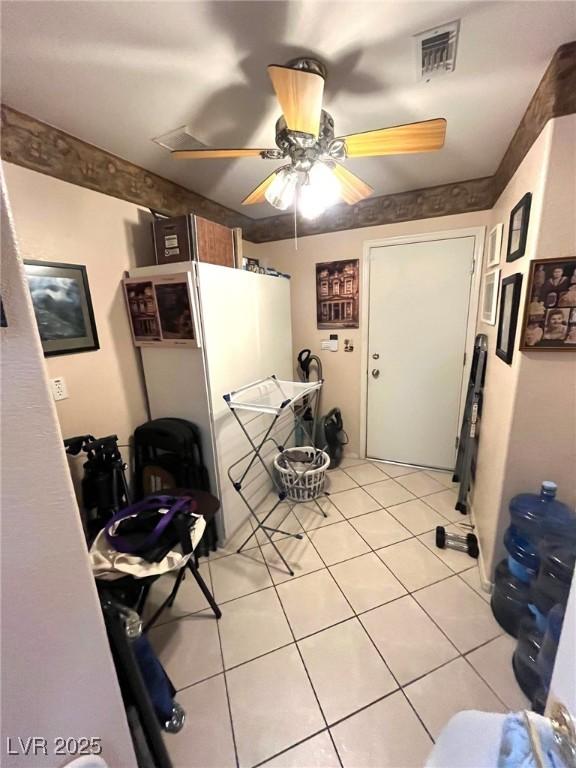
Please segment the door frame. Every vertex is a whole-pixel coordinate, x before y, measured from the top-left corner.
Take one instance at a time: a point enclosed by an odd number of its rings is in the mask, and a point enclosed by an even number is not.
[[[367,450],[367,421],[369,352],[368,348],[370,299],[370,253],[372,249],[388,246],[474,237],[474,244],[472,274],[466,329],[465,352],[466,356],[461,385],[458,421],[460,425],[466,398],[467,388],[473,355],[480,294],[486,226],[476,226],[467,228],[446,230],[363,241],[362,273],[361,278],[363,300],[360,305],[361,351],[360,428],[360,458],[366,458]]]

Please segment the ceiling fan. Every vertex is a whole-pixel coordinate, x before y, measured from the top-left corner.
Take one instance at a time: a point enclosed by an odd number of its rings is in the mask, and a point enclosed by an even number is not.
[[[278,168],[261,182],[241,203],[247,205],[269,201],[276,209],[285,210],[294,203],[305,218],[315,218],[331,205],[342,200],[352,205],[372,194],[373,189],[340,163],[350,158],[433,151],[443,147],[447,121],[441,118],[343,136],[335,138],[333,117],[321,107],[327,70],[322,63],[314,58],[305,57],[292,60],[284,66],[268,65],[268,72],[283,114],[276,123],[276,149],[251,148],[174,150],[171,155],[180,159],[200,159],[258,157],[271,160],[288,159],[287,163]]]

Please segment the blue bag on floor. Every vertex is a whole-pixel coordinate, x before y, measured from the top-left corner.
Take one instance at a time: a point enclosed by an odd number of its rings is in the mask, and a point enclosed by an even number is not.
[[[174,706],[173,698],[176,691],[166,674],[153,649],[146,635],[142,635],[132,642],[135,656],[155,711],[161,725],[165,725],[172,717]]]

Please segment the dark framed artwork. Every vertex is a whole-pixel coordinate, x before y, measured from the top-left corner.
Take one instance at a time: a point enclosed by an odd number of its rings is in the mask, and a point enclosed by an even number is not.
[[[196,330],[195,314],[189,273],[183,272],[178,274],[124,279],[123,284],[133,339],[135,346],[199,346]]]
[[[510,215],[506,261],[511,262],[523,256],[525,252],[529,222],[532,193],[526,193],[512,211]]]
[[[24,263],[36,319],[45,356],[50,356],[98,350],[99,344],[87,275],[86,267],[82,265],[36,261],[25,261]]]
[[[515,339],[517,324],[522,282],[522,273],[516,273],[502,280],[500,296],[500,309],[496,350],[496,355],[506,363],[511,364],[513,357]]]
[[[531,261],[528,279],[528,285],[521,333],[520,350],[529,351],[547,349],[576,351],[576,256],[567,258],[535,260]]]
[[[321,329],[344,328],[359,328],[359,259],[352,259],[316,264],[317,327]]]

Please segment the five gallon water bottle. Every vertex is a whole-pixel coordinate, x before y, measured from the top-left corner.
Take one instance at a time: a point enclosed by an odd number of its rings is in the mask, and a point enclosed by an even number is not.
[[[539,621],[535,617],[525,618],[521,621],[516,648],[513,655],[512,664],[515,677],[524,694],[530,699],[533,710],[542,714],[545,707],[561,632],[565,606],[557,603],[548,613],[543,630],[539,625]]]
[[[509,504],[511,523],[505,533],[504,542],[508,555],[497,567],[491,601],[493,614],[502,627],[511,635],[517,636],[523,619],[536,619],[541,632],[544,626],[546,614],[552,605],[562,601],[562,596],[552,588],[553,583],[559,588],[559,579],[564,590],[570,564],[568,553],[563,553],[554,561],[550,560],[551,550],[561,542],[570,549],[576,540],[576,516],[569,507],[556,499],[557,485],[550,481],[544,481],[540,494],[526,493],[516,495]],[[543,558],[547,563],[546,568],[540,569]],[[546,590],[552,591],[548,599],[545,595]]]
[[[511,523],[505,534],[504,543],[508,553],[508,565],[511,575],[528,584],[536,576],[540,562],[539,546],[544,538],[553,539],[576,538],[576,517],[569,507],[556,499],[557,485],[551,481],[544,481],[539,495],[531,493],[517,494],[511,501],[509,507]]]

